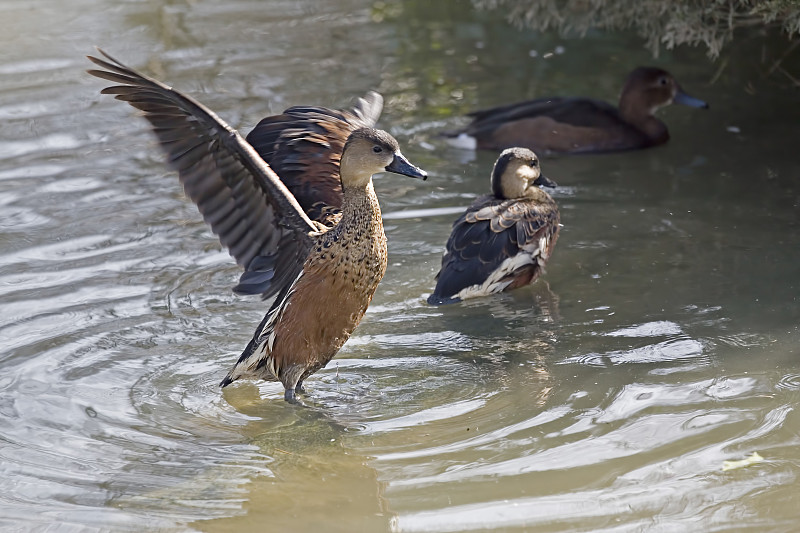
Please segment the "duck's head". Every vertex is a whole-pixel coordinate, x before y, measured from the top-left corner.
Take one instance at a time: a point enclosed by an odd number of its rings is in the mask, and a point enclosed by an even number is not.
[[[652,115],[661,107],[674,103],[685,105],[692,107],[706,109],[710,106],[702,100],[692,97],[685,93],[672,75],[665,70],[655,67],[638,67],[629,74],[621,94],[619,107],[623,115]]]
[[[397,141],[388,133],[382,130],[364,127],[353,131],[348,138],[344,146],[340,163],[340,174],[343,187],[366,187],[373,174],[386,171],[422,179],[427,179],[427,173],[409,162],[401,152]]]
[[[539,186],[556,187],[556,183],[544,176],[541,171],[539,160],[535,153],[529,149],[516,147],[504,150],[495,163],[491,176],[492,192],[496,197],[508,199],[530,197],[534,197],[543,194]]]

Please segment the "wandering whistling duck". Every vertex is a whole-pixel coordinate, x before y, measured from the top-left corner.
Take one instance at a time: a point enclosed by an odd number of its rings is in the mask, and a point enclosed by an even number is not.
[[[379,205],[372,184],[372,174],[387,171],[426,180],[427,174],[404,158],[396,140],[388,133],[368,127],[328,129],[326,135],[337,142],[320,145],[320,168],[314,165],[312,156],[297,150],[280,164],[302,184],[303,169],[325,169],[320,172],[341,178],[341,212],[330,227],[311,220],[291,192],[249,142],[199,102],[133,70],[101,51],[108,61],[89,56],[91,61],[105,70],[89,70],[90,74],[117,84],[102,90],[144,112],[167,156],[168,166],[177,171],[184,189],[229,252],[245,270],[235,291],[246,294],[261,294],[264,299],[278,295],[234,367],[221,383],[223,387],[240,378],[279,380],[285,388],[284,399],[296,403],[296,392],[303,392],[303,380],[326,364],[341,348],[363,316],[387,267],[387,247]],[[373,123],[375,107],[367,100],[359,105],[366,113],[352,115]],[[262,149],[278,158],[282,147],[262,145]],[[302,142],[303,132],[293,133],[305,149],[313,149],[314,142]]]
[[[473,121],[461,130],[445,134],[454,145],[466,148],[500,150],[512,147],[527,147],[541,154],[606,152],[646,148],[666,143],[670,137],[666,125],[653,115],[659,108],[674,103],[700,108],[709,108],[708,104],[685,93],[672,75],[663,69],[652,67],[638,67],[630,73],[623,88],[617,108],[604,101],[586,98],[567,98],[563,97],[541,98],[470,113]]]
[[[453,303],[468,298],[483,296],[520,287],[533,282],[538,278],[557,241],[560,217],[556,203],[540,186],[555,187],[555,183],[542,175],[537,155],[525,148],[511,148],[502,152],[494,166],[491,177],[492,193],[478,198],[455,223],[447,243],[435,289],[427,301],[432,305]]]

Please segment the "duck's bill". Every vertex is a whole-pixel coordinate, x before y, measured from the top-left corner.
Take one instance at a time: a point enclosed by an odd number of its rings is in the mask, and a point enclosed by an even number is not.
[[[709,109],[709,104],[697,98],[695,98],[681,91],[677,91],[673,99],[674,103],[696,108]]]
[[[534,185],[538,186],[542,186],[552,188],[556,188],[558,183],[548,178],[542,174],[540,176],[534,181]]]
[[[385,167],[386,171],[421,179],[426,180],[428,176],[426,172],[410,163],[402,154],[396,153],[391,163]]]

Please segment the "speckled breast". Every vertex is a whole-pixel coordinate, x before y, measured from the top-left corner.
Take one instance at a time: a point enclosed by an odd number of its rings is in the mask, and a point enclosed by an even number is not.
[[[346,341],[363,316],[387,267],[387,245],[377,201],[373,196],[374,205],[369,210],[359,209],[356,217],[346,211],[339,225],[320,237],[305,263],[294,293],[278,327],[273,355],[280,361],[288,361],[301,354],[305,360],[306,376],[325,365]]]

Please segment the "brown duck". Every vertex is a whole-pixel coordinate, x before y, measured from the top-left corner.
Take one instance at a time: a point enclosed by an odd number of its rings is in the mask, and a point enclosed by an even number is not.
[[[555,187],[555,183],[542,174],[538,158],[532,151],[524,148],[511,148],[502,152],[495,164],[491,176],[492,193],[478,198],[455,223],[447,243],[435,289],[427,301],[432,305],[453,303],[468,298],[483,296],[517,288],[533,282],[539,277],[557,242],[560,216],[556,203],[540,186]]]
[[[264,137],[258,136],[268,130],[266,124],[256,136],[264,154],[279,159],[286,136],[296,135],[303,147],[321,146],[320,167],[316,167],[311,156],[302,157],[303,150],[295,149],[278,167],[295,169],[296,187],[303,188],[303,169],[316,169],[330,178],[340,177],[341,211],[328,227],[309,218],[295,197],[251,144],[198,101],[139,73],[101,51],[108,61],[90,56],[90,60],[105,70],[89,70],[90,74],[118,84],[102,90],[140,110],[150,122],[171,167],[177,171],[185,191],[235,260],[245,269],[234,291],[276,298],[240,358],[222,382],[223,387],[240,378],[278,380],[284,385],[286,401],[294,402],[306,378],[327,364],[349,337],[364,314],[387,267],[387,249],[379,205],[372,184],[372,174],[388,171],[426,180],[426,173],[407,161],[394,138],[384,131],[358,125],[359,120],[372,124],[380,111],[379,97],[367,97],[352,114],[314,140],[306,142],[302,133],[282,131],[279,126]],[[319,208],[317,201],[309,202],[308,208]]]
[[[500,150],[512,147],[526,147],[541,154],[606,152],[646,148],[666,143],[670,137],[666,125],[653,115],[659,108],[675,103],[697,108],[708,108],[708,104],[685,93],[672,75],[663,69],[652,67],[638,67],[629,74],[621,93],[618,108],[606,102],[588,98],[548,97],[513,104],[470,113],[473,121],[462,130],[445,133],[457,147]]]

